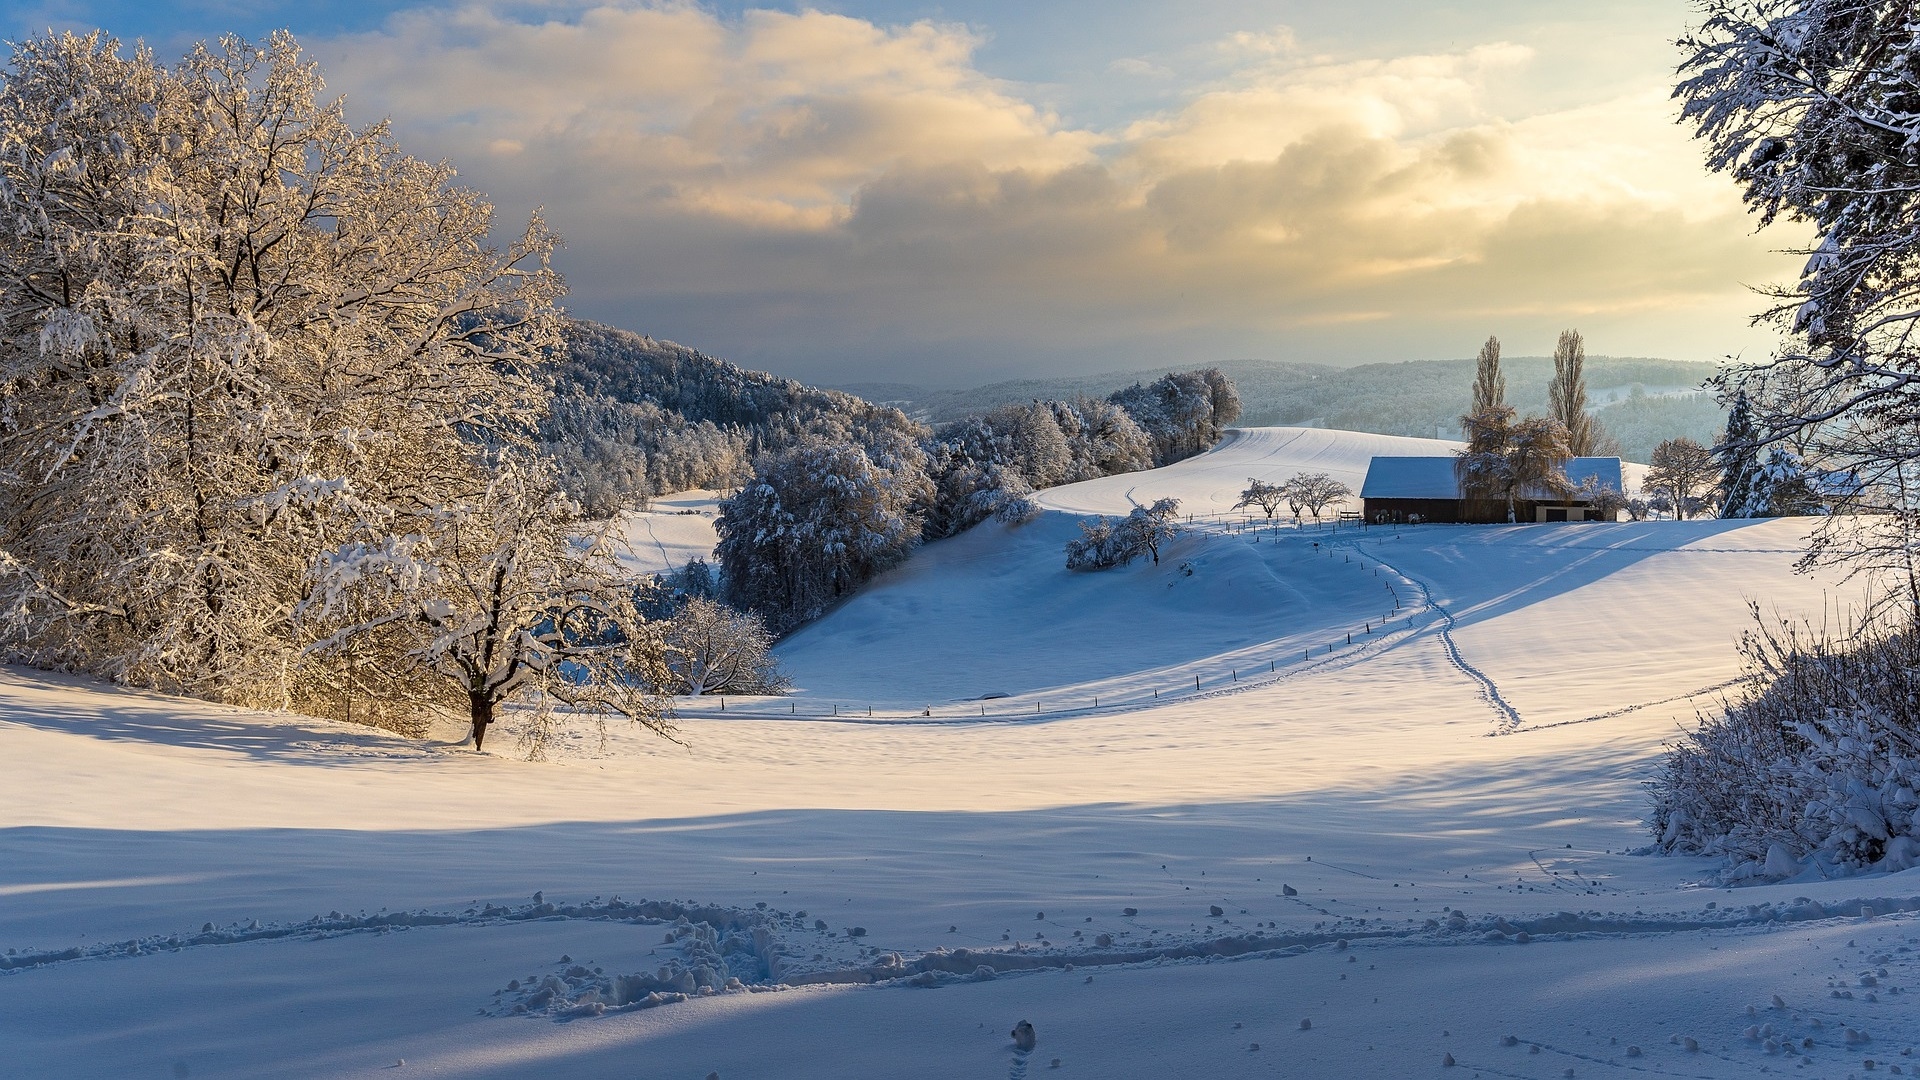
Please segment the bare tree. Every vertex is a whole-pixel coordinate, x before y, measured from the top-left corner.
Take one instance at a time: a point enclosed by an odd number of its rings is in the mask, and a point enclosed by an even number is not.
[[[1471,412],[1478,413],[1489,408],[1503,406],[1506,382],[1500,366],[1501,344],[1497,337],[1490,336],[1479,352],[1473,402]]]
[[[1281,505],[1287,502],[1287,493],[1285,488],[1256,478],[1249,478],[1249,485],[1241,494],[1240,499],[1231,509],[1238,509],[1254,506],[1261,508],[1269,520],[1273,518]]]
[[[1297,474],[1287,482],[1290,499],[1309,512],[1317,523],[1326,509],[1351,497],[1352,491],[1347,485],[1324,473]]]
[[[1686,519],[1690,506],[1713,489],[1719,477],[1711,451],[1690,439],[1679,437],[1664,441],[1655,448],[1644,485],[1647,490],[1667,497],[1677,518]]]

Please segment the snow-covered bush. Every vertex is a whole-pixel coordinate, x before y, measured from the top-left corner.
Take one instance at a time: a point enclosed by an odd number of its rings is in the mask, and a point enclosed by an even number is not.
[[[1148,506],[1136,506],[1126,518],[1114,522],[1102,516],[1080,524],[1081,535],[1068,541],[1065,547],[1067,569],[1072,570],[1099,570],[1124,565],[1143,555],[1149,555],[1157,565],[1161,547],[1181,531],[1177,521],[1178,499],[1163,498]]]
[[[1761,626],[1742,640],[1749,677],[1734,699],[1670,750],[1659,774],[1649,785],[1655,804],[1649,824],[1661,850],[1727,856],[1733,863],[1731,878],[1792,876],[1815,863],[1825,872],[1904,868],[1920,863],[1920,645],[1915,629],[1860,628],[1840,640],[1783,623]]]
[[[728,600],[739,608],[760,614],[777,633],[814,618],[874,575],[905,560],[920,539],[924,517],[933,492],[916,445],[875,448],[879,461],[860,446],[813,440],[763,461],[751,482],[722,504],[715,526],[720,538],[717,550]]]

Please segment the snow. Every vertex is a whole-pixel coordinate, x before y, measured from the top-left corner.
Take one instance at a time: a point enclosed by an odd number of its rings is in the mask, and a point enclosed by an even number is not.
[[[800,689],[794,698],[682,703],[681,748],[620,727],[579,731],[543,765],[463,749],[451,727],[424,743],[303,717],[256,714],[15,668],[0,680],[0,1038],[9,1071],[30,1076],[469,1076],[974,1077],[1052,1072],[1084,1076],[1602,1076],[1631,1068],[1701,1077],[1834,1076],[1913,1069],[1920,1025],[1905,996],[1919,975],[1920,871],[1814,883],[1717,888],[1711,861],[1625,854],[1647,843],[1643,781],[1666,740],[1735,675],[1747,601],[1815,616],[1850,592],[1791,572],[1804,522],[1737,521],[1247,531],[1225,513],[1248,478],[1324,470],[1356,486],[1371,454],[1434,452],[1419,441],[1319,430],[1256,429],[1174,467],[1041,492],[1048,514],[1019,528],[990,524],[928,547],[779,649]],[[704,997],[516,1013],[550,977],[570,988],[721,958],[751,976],[756,925],[783,977]],[[1168,495],[1197,517],[1160,563],[1069,575],[1061,548],[1079,513],[1113,514]],[[716,927],[711,950],[695,925],[669,943],[676,911]],[[1029,1056],[1007,1034],[1023,1018],[1037,1031]],[[1805,1069],[1781,1048],[1812,1037]]]
[[[695,557],[712,563],[717,539],[713,523],[724,494],[706,488],[653,498],[647,510],[623,513],[615,522],[616,549],[623,564],[640,573],[661,573],[680,569]]]

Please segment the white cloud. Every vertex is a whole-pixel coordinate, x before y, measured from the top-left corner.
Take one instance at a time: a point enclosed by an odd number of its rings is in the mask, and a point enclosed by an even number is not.
[[[749,359],[831,374],[826,357],[869,374],[895,356],[963,357],[1016,344],[1033,356],[1118,358],[1180,339],[1271,355],[1361,355],[1399,343],[1400,353],[1470,320],[1474,335],[1583,319],[1597,351],[1625,351],[1607,333],[1643,352],[1711,353],[1702,321],[1732,329],[1751,302],[1737,284],[1777,273],[1724,183],[1704,176],[1654,77],[1625,93],[1533,115],[1496,107],[1493,87],[1538,74],[1542,59],[1526,46],[1494,41],[1451,52],[1352,60],[1306,56],[1285,29],[1235,35],[1219,47],[1233,65],[1170,109],[1104,132],[1068,126],[1021,87],[984,75],[973,60],[981,39],[966,27],[924,21],[891,28],[832,14],[754,11],[730,20],[689,4],[599,6],[536,20],[481,6],[397,15],[382,31],[323,44],[329,78],[354,100],[392,114],[407,146],[463,164],[471,181],[517,210],[542,201],[572,244],[569,266],[578,308]],[[1115,62],[1116,72],[1160,76],[1145,60]]]

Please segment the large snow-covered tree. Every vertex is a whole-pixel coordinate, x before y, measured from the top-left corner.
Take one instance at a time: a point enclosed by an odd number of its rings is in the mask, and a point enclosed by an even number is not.
[[[521,444],[544,395],[533,371],[551,343],[560,281],[547,264],[555,242],[538,220],[504,247],[490,242],[491,207],[455,183],[452,169],[407,157],[381,124],[355,129],[287,34],[257,47],[233,38],[197,47],[174,67],[95,34],[40,36],[15,45],[0,92],[0,607],[5,655],[174,690],[257,704],[302,704],[303,646],[320,629],[295,625],[307,571],[327,550],[412,533],[412,521],[487,486],[479,446]]]
[[[1783,347],[1766,362],[1734,366],[1717,380],[1724,398],[1745,391],[1752,407],[1755,445],[1787,445],[1812,468],[1854,477],[1840,506],[1869,513],[1837,516],[1821,527],[1812,561],[1902,572],[1909,555],[1895,551],[1892,566],[1882,565],[1877,523],[1919,510],[1906,477],[1920,441],[1920,345],[1913,332],[1920,319],[1920,75],[1920,42],[1909,5],[1873,0],[1697,0],[1701,25],[1680,43],[1687,54],[1675,92],[1684,117],[1705,144],[1708,166],[1733,178],[1761,224],[1784,223],[1810,237],[1800,250],[1806,260],[1796,283],[1766,291],[1770,303],[1759,319],[1783,332]]]
[[[423,531],[350,544],[330,554],[311,574],[314,587],[303,612],[339,629],[308,648],[317,655],[356,654],[370,643],[399,675],[441,680],[465,708],[476,751],[504,705],[523,700],[535,707],[531,752],[538,757],[545,707],[555,701],[592,713],[620,715],[662,735],[672,734],[667,703],[653,690],[670,682],[660,630],[639,611],[636,581],[614,556],[605,530],[583,541],[579,507],[529,463],[509,457],[497,463],[487,487],[477,496],[438,506],[418,519]]]
[[[1495,406],[1463,416],[1461,421],[1467,435],[1467,446],[1455,457],[1454,469],[1464,497],[1471,499],[1499,500],[1507,503],[1509,520],[1514,518],[1518,500],[1527,492],[1563,497],[1575,490],[1563,469],[1571,455],[1566,428],[1553,418],[1530,418],[1516,420],[1511,406]]]

